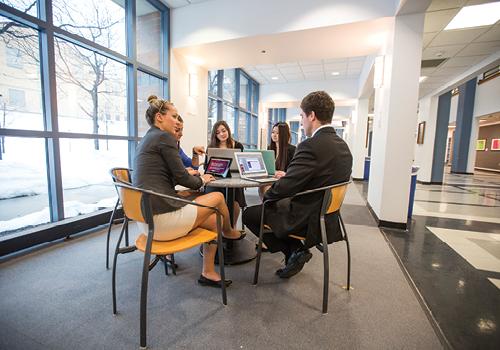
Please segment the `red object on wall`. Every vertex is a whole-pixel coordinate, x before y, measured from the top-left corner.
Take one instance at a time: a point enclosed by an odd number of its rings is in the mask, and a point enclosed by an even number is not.
[[[500,150],[500,139],[492,139],[491,147],[490,150]]]

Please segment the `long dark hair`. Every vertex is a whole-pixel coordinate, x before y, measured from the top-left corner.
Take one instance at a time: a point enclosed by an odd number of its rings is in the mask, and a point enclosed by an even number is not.
[[[220,126],[224,126],[224,127],[227,131],[229,136],[226,142],[228,148],[234,148],[235,144],[235,141],[233,140],[231,130],[229,126],[225,121],[221,120],[216,122],[213,126],[211,134],[210,143],[208,147],[213,148],[219,148],[220,146],[220,140],[217,138],[216,134],[217,130]]]
[[[271,131],[276,127],[278,128],[278,134],[279,152],[278,154],[276,144],[271,138],[271,143],[269,148],[274,151],[277,155],[276,160],[276,169],[279,170],[284,171],[289,161],[288,156],[288,147],[291,137],[290,129],[287,123],[283,122],[279,122],[274,124]]]

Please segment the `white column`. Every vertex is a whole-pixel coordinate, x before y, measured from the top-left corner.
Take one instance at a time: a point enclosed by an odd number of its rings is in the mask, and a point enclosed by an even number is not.
[[[368,192],[368,202],[382,225],[389,226],[406,227],[409,196],[411,168],[414,156],[415,128],[417,117],[417,109],[424,14],[420,13],[395,17],[393,32],[389,34],[384,60],[384,66],[382,86],[376,89],[370,176]]]
[[[364,162],[367,154],[366,141],[369,101],[369,99],[358,99],[355,110],[353,111],[350,126],[350,146],[353,157],[352,177],[355,179],[363,179],[364,171]]]

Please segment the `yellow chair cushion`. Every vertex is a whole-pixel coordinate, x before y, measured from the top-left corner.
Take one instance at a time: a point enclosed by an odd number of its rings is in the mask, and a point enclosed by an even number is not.
[[[193,230],[187,235],[171,241],[159,241],[153,240],[152,245],[151,254],[156,255],[164,255],[171,254],[189,249],[198,245],[217,239],[217,233],[202,228],[198,228]],[[146,234],[141,234],[135,242],[137,249],[144,252],[146,248],[147,238]]]

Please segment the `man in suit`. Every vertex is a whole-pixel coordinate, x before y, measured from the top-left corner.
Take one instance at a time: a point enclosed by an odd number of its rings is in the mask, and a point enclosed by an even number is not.
[[[269,251],[273,253],[280,251],[285,255],[286,266],[276,272],[280,278],[288,278],[300,272],[306,262],[310,260],[312,255],[308,249],[321,242],[319,219],[322,201],[323,191],[290,199],[288,197],[300,192],[344,182],[349,180],[352,168],[352,155],[347,145],[336,133],[331,124],[335,106],[331,97],[325,91],[316,91],[307,95],[301,102],[301,123],[305,133],[309,138],[298,144],[295,154],[284,176],[274,183],[264,196],[264,200],[278,200],[266,205],[264,223],[271,228],[271,232],[264,232],[263,240]],[[262,205],[247,208],[243,216],[243,222],[255,235],[259,235],[261,210]],[[342,240],[337,212],[325,216],[326,230],[329,243]],[[305,244],[296,239],[289,237],[289,235],[306,236]]]

